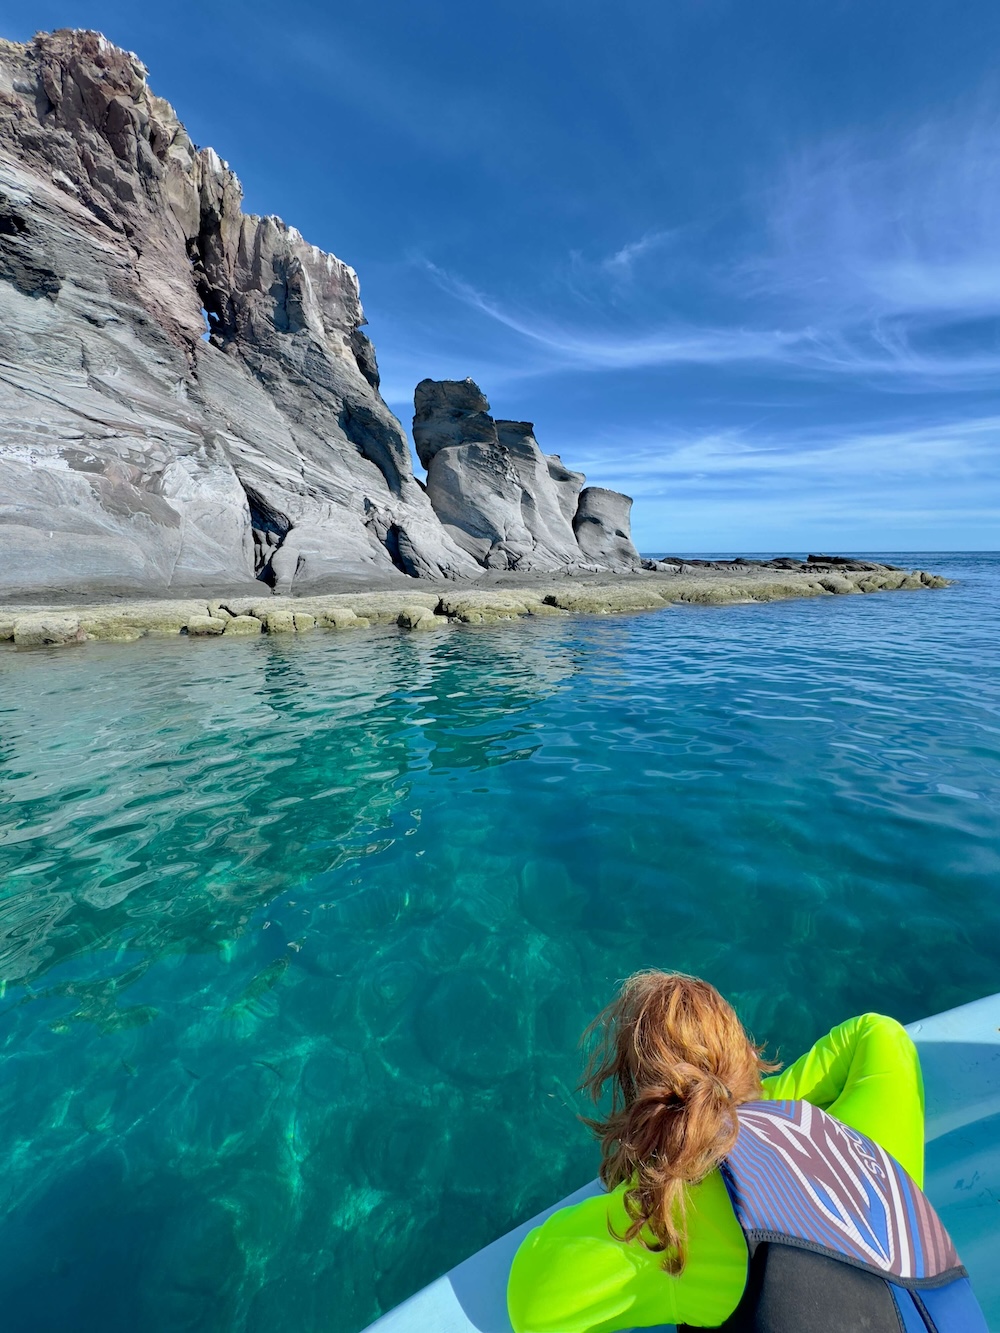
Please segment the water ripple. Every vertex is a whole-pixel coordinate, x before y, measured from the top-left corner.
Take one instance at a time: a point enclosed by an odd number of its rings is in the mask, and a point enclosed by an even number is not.
[[[0,970],[0,1163],[6,1196],[0,1293],[11,1327],[259,1333],[277,1326],[350,1332],[476,1246],[593,1173],[594,1157],[575,1119],[576,1036],[619,976],[650,963],[705,973],[732,995],[757,1033],[790,1056],[833,1021],[871,1007],[912,1018],[996,989],[1000,954],[1000,693],[991,648],[1000,630],[999,559],[953,559],[961,585],[942,591],[463,628],[429,640],[392,631],[236,643],[137,642],[46,655],[4,654],[0,726]]]

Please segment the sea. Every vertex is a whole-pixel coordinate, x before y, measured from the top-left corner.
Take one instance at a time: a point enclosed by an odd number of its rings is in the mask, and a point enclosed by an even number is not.
[[[954,578],[951,588],[719,607],[683,606],[626,616],[564,616],[412,634],[395,629],[201,641],[178,638],[0,654],[0,1304],[6,1333],[354,1333],[428,1280],[594,1176],[598,1157],[581,1119],[579,1034],[624,977],[639,967],[682,969],[715,982],[776,1059],[790,1060],[841,1019],[873,1009],[910,1021],[1000,989],[1000,555],[890,552],[880,557]]]

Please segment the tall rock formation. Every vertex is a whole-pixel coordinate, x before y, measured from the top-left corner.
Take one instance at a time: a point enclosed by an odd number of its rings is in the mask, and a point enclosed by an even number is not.
[[[632,498],[606,488],[588,487],[581,491],[576,513],[573,520],[573,529],[580,548],[586,558],[602,566],[612,568],[633,568],[638,566],[641,557],[631,541],[630,522]]]
[[[170,106],[150,91],[142,63],[93,32],[60,31],[25,45],[0,43],[0,580],[3,591],[62,587],[73,589],[221,586],[262,578],[281,591],[322,585],[324,580],[385,575],[457,576],[476,572],[476,563],[447,537],[412,471],[405,434],[381,398],[354,271],[279,220],[242,214],[239,180],[211,149],[196,151]]]
[[[492,419],[487,399],[474,381],[427,381],[416,386],[413,435],[419,459],[427,470],[427,492],[434,509],[457,544],[489,568],[548,571],[577,567],[628,570],[640,567],[640,557],[631,542],[629,524],[630,498],[597,487],[581,491],[585,477],[566,468],[558,456],[543,454],[534,437],[532,423]]]
[[[0,41],[0,594],[256,587],[260,579],[280,592],[317,590],[347,580],[465,577],[487,566],[548,569],[594,561],[598,547],[622,567],[622,547],[578,540],[577,495],[584,479],[541,453],[526,423],[494,422],[476,385],[418,388],[427,428],[418,444],[429,473],[426,489],[413,475],[406,435],[378,392],[378,373],[352,268],[308,243],[281,219],[243,214],[239,180],[212,149],[196,149],[171,107],[151,92],[142,62],[96,33],[63,30],[22,45]]]

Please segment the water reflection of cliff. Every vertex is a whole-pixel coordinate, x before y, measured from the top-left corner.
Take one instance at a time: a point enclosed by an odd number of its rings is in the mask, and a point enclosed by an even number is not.
[[[128,650],[94,647],[46,664],[10,659],[0,758],[0,798],[8,810],[0,857],[5,896],[0,903],[0,973],[6,982],[36,982],[48,970],[86,952],[126,949],[130,980],[161,953],[224,948],[256,909],[282,892],[375,850],[403,830],[396,828],[415,772],[487,768],[526,755],[535,744],[524,714],[574,669],[560,655],[555,636],[501,630],[456,632],[429,642],[395,635],[317,636],[309,643],[269,641],[227,651],[214,646],[140,644]]]

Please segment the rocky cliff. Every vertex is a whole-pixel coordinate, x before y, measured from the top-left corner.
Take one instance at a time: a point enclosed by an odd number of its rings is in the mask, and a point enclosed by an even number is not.
[[[396,577],[462,578],[489,568],[627,567],[638,559],[628,537],[626,497],[596,504],[579,496],[583,478],[539,450],[528,423],[495,422],[472,381],[419,386],[417,400],[428,486],[414,478],[405,433],[382,399],[353,269],[308,243],[281,219],[243,214],[239,180],[212,149],[196,149],[171,107],[151,92],[142,62],[95,33],[63,30],[22,45],[0,42],[0,592],[174,589],[269,584],[278,592],[316,590],[326,583]]]
[[[427,381],[416,386],[413,435],[418,455],[427,472],[426,490],[433,507],[456,544],[487,568],[550,571],[572,567],[623,570],[640,567],[629,533],[630,498],[597,488],[583,489],[584,475],[567,469],[557,455],[544,455],[534,437],[532,423],[491,418],[488,401],[474,381]]]

